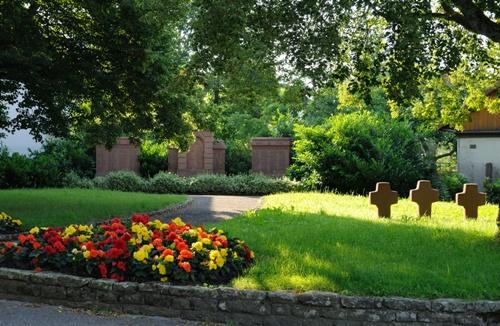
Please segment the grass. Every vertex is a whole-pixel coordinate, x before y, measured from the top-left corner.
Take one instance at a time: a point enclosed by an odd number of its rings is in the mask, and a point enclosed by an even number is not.
[[[166,207],[170,205],[184,201],[186,197],[182,195],[165,195],[122,192],[102,190],[76,189],[17,189],[15,190],[0,190],[0,210],[5,212],[14,217],[23,219],[23,228],[27,229],[33,226],[61,226],[76,223],[82,224],[117,216],[126,216],[136,212],[143,212]]]
[[[404,199],[393,207],[393,219],[377,219],[375,206],[369,206],[367,197],[313,193],[293,193],[267,196],[262,210],[245,214],[238,218],[220,223],[217,226],[246,241],[255,252],[256,263],[247,274],[233,281],[233,286],[240,288],[275,290],[324,290],[347,294],[385,296],[390,295],[425,298],[448,297],[471,299],[500,299],[500,244],[495,240],[497,207],[492,205],[480,207],[478,220],[464,220],[462,208],[452,203],[441,202],[433,204],[433,217],[416,218],[416,204]]]

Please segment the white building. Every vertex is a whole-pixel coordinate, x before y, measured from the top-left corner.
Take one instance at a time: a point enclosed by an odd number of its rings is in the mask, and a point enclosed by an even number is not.
[[[458,172],[467,177],[469,182],[477,183],[483,190],[483,182],[486,177],[490,177],[494,180],[500,177],[500,114],[491,114],[486,110],[471,113],[471,120],[464,125],[464,131],[457,134],[458,138],[457,143],[457,156]]]

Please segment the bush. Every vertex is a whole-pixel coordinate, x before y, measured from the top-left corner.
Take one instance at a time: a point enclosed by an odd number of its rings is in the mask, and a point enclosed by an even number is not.
[[[448,200],[455,201],[455,194],[461,192],[463,189],[463,185],[468,182],[467,178],[464,175],[454,172],[443,174],[439,176],[439,182],[441,183],[441,187],[439,187],[441,199],[450,201]]]
[[[172,220],[169,224],[158,221],[149,221],[148,215],[134,215],[132,219],[132,224],[129,228],[118,219],[97,226],[71,225],[65,228],[53,228],[43,229],[35,227],[27,234],[20,235],[18,244],[11,242],[0,242],[0,266],[39,270],[46,269],[66,273],[105,279],[109,278],[119,281],[136,281],[143,282],[158,281],[185,284],[223,284],[242,274],[253,262],[253,253],[242,240],[230,238],[222,231],[214,228],[208,231],[201,227],[193,227],[182,222],[179,218]]]
[[[487,201],[491,203],[493,203],[500,204],[500,178],[494,181],[490,180],[492,179],[486,178],[484,182],[484,186],[487,196]]]
[[[294,143],[295,157],[289,173],[293,177],[302,181],[310,188],[328,189],[348,193],[364,194],[374,189],[377,182],[382,181],[390,182],[393,189],[398,191],[402,196],[407,195],[419,179],[428,179],[434,174],[435,166],[423,150],[425,141],[421,135],[414,131],[408,123],[396,121],[368,112],[358,112],[347,114],[339,114],[329,119],[325,125],[311,127],[299,126],[296,129],[297,138]]]
[[[20,219],[16,219],[3,212],[0,212],[0,234],[12,234],[19,233],[21,230],[22,222]]]
[[[238,140],[230,140],[226,142],[225,165],[225,170],[228,175],[232,175],[249,173],[251,166],[251,150],[247,142]]]
[[[178,193],[182,194],[188,192],[188,184],[187,180],[183,177],[171,173],[165,172],[160,172],[153,177],[149,182],[149,187],[148,192],[159,193],[165,193],[163,194],[172,193]]]
[[[138,157],[140,165],[140,172],[141,176],[146,177],[151,177],[162,171],[168,171],[168,160],[167,156],[168,150],[167,146],[164,144],[160,144],[154,143],[150,141],[144,141],[141,145],[141,151],[139,157]]]
[[[139,176],[132,172],[126,171],[118,171],[110,173],[103,178],[101,184],[101,180],[96,178],[95,186],[98,188],[102,188],[110,190],[129,192],[147,192],[149,187],[148,182]]]

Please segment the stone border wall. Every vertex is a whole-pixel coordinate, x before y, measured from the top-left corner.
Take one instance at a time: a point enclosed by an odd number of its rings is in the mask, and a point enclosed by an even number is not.
[[[40,302],[71,307],[113,311],[123,313],[173,317],[199,321],[229,323],[237,325],[378,325],[416,325],[429,324],[452,325],[492,325],[500,323],[500,301],[466,301],[450,299],[425,300],[401,298],[361,297],[344,296],[326,292],[309,292],[298,294],[290,292],[274,292],[243,290],[222,287],[212,288],[193,286],[176,286],[160,283],[146,283],[118,282],[79,277],[49,272],[38,273],[0,267],[0,298],[33,302]]]

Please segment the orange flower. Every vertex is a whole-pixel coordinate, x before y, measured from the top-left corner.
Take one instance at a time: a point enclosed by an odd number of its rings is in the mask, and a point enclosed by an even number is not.
[[[181,250],[180,254],[178,259],[181,261],[185,259],[191,259],[193,257],[193,253],[191,251],[187,250]]]
[[[180,268],[184,269],[185,272],[190,273],[191,271],[191,266],[189,262],[179,262],[178,265]]]
[[[168,255],[173,255],[173,250],[166,248],[168,249],[166,249],[162,252],[161,256],[164,257]]]

